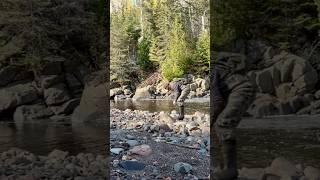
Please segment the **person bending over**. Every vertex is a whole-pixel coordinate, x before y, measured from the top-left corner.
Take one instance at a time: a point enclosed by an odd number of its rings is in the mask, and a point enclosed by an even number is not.
[[[184,84],[180,81],[172,81],[166,85],[166,89],[172,92],[173,94],[173,104],[177,106],[178,106],[179,110],[179,115],[178,120],[183,120],[184,118],[184,104],[185,100],[189,94],[190,92],[190,87],[187,85],[182,85]]]

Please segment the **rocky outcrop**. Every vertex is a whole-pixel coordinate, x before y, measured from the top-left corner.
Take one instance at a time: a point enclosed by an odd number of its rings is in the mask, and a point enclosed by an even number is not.
[[[284,99],[292,97],[296,95],[308,93],[314,90],[314,88],[318,81],[318,76],[316,70],[311,66],[309,62],[302,58],[285,52],[282,52],[281,54],[274,56],[271,60],[274,64],[264,69],[258,71],[252,72],[250,76],[255,76],[255,81],[252,83],[256,84],[260,93],[266,93],[275,95],[279,98]],[[290,97],[286,97],[286,95]]]
[[[135,93],[133,97],[131,98],[134,100],[150,99],[154,99],[155,97],[154,98],[155,88],[152,86],[148,85],[148,86],[142,88],[138,88]]]
[[[27,3],[22,1],[17,1],[13,7],[11,0],[5,0],[1,2],[3,18],[6,22],[1,25],[0,33],[0,122],[5,115],[12,118],[14,112],[19,106],[26,105],[30,105],[43,104],[50,109],[52,109],[58,114],[67,114],[72,113],[76,101],[70,101],[80,97],[84,88],[84,78],[92,71],[105,67],[99,59],[104,57],[106,49],[105,43],[101,43],[92,39],[98,31],[95,29],[83,27],[92,27],[95,17],[95,10],[86,8],[87,2],[82,2],[78,1],[70,2],[63,1],[62,3],[49,2],[47,3],[37,2],[33,4],[34,11],[39,13],[34,14],[34,18],[39,20],[36,26],[38,34],[26,25],[31,20],[25,16]],[[93,55],[90,51],[91,42],[96,42],[94,45],[97,50]],[[40,32],[42,32],[41,41],[33,41]],[[19,24],[25,26],[25,28],[18,28]],[[26,84],[32,84],[33,88],[29,88]],[[44,16],[41,14],[52,14],[49,16]],[[67,18],[61,18],[62,13]],[[78,26],[80,24],[85,25],[82,27]],[[65,12],[74,12],[70,14]],[[17,19],[20,19],[17,25]],[[94,36],[88,36],[89,33]]]
[[[36,105],[27,105],[19,106],[14,113],[14,114],[13,118],[15,122],[20,123],[22,123],[26,121],[41,120],[47,119],[54,114],[49,108],[42,104],[38,104]]]
[[[261,60],[259,70],[250,71],[247,75],[254,85],[258,93],[255,100],[247,112],[256,117],[272,115],[279,115],[292,114],[297,113],[301,115],[309,111],[305,108],[310,105],[316,95],[313,95],[315,87],[319,79],[316,71],[307,60],[295,55],[283,51],[277,54],[275,51],[265,51],[262,62]]]
[[[67,90],[65,85],[61,83],[53,86],[49,88],[44,90],[44,96],[46,104],[50,106],[53,105],[58,105],[63,103],[67,101],[71,98]]]
[[[81,97],[80,105],[75,109],[73,113],[71,118],[73,122],[79,122],[94,121],[104,117],[104,116],[108,116],[109,112],[107,108],[108,99],[107,94],[107,83],[105,77],[105,71],[101,70],[103,71],[96,72],[91,74],[87,79],[83,93]]]
[[[0,114],[5,111],[15,109],[16,107],[34,102],[39,99],[37,92],[37,91],[34,86],[30,83],[25,83],[27,84],[19,84],[14,86],[1,89],[0,90]]]

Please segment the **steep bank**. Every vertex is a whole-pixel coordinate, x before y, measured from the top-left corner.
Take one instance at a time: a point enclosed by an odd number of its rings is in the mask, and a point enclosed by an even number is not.
[[[83,90],[90,80],[89,74],[93,75],[97,71],[103,69],[106,49],[106,43],[103,42],[104,36],[104,31],[100,17],[98,1],[46,1],[34,1],[30,2],[18,1],[8,1],[6,0],[1,2],[0,9],[3,15],[1,18],[0,41],[0,116],[9,118],[19,122],[43,119],[51,119],[54,121],[61,121],[68,120],[74,109],[79,105]]]

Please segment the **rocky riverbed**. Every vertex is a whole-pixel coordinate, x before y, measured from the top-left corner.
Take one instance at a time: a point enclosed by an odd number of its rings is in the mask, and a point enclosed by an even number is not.
[[[188,178],[186,179],[207,178],[209,175],[209,164],[210,160],[209,155],[210,140],[209,127],[209,115],[197,112],[192,115],[186,115],[185,120],[181,121],[176,120],[177,112],[173,111],[170,115],[163,112],[156,112],[152,113],[147,111],[131,110],[120,111],[116,109],[111,109],[111,130],[110,139],[111,148],[110,150],[112,155],[110,164],[111,168],[111,176],[115,179],[119,178],[150,179],[177,179]]]
[[[116,109],[111,109],[111,139],[110,143],[111,159],[110,163],[112,179],[209,179],[209,165],[210,159],[209,144],[209,115],[198,112],[191,115],[186,115],[185,121],[179,121],[175,120],[178,112],[174,111],[169,114],[162,112],[152,112],[126,109],[128,110],[123,111]],[[282,157],[278,157],[266,165],[257,165],[254,169],[251,165],[250,168],[240,167],[239,172],[239,179],[279,179],[283,178],[296,179],[316,179],[320,177],[320,170],[314,167],[295,162],[291,162]]]
[[[66,152],[58,150],[54,150],[46,156],[38,156],[29,152],[17,148],[13,148],[9,150],[1,153],[0,160],[0,180],[32,180],[45,179],[60,180],[64,179],[85,180],[89,179],[102,180],[106,179],[108,175],[108,171],[107,167],[108,161],[107,157],[100,155],[94,155],[90,153],[80,153],[75,156],[70,155]]]

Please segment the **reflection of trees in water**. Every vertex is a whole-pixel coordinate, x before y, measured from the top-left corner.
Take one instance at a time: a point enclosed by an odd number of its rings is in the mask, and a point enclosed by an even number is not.
[[[105,155],[106,153],[107,134],[107,130],[105,125],[97,124],[73,124],[72,126],[72,130],[73,136],[77,144],[81,144],[83,149],[81,150],[84,152],[91,153],[95,153]]]
[[[316,139],[318,133],[320,133],[320,129],[296,129],[292,130],[278,129],[239,129],[239,155],[241,166],[249,167],[264,167],[268,165],[271,161],[278,157],[282,156],[289,160],[298,164],[302,164],[307,165],[316,166],[320,167],[320,154],[317,152],[320,152],[319,140]]]
[[[0,126],[1,137],[0,135],[0,143],[1,145],[0,152],[10,149],[11,147],[15,147],[23,149],[39,155],[46,155],[55,149],[66,151],[73,155],[77,154],[81,152],[96,153],[105,154],[106,132],[106,129],[101,126],[92,126],[88,125],[84,126],[75,126],[59,124],[55,124],[49,123],[50,124],[38,123],[22,123],[18,124],[12,123],[2,124]]]

